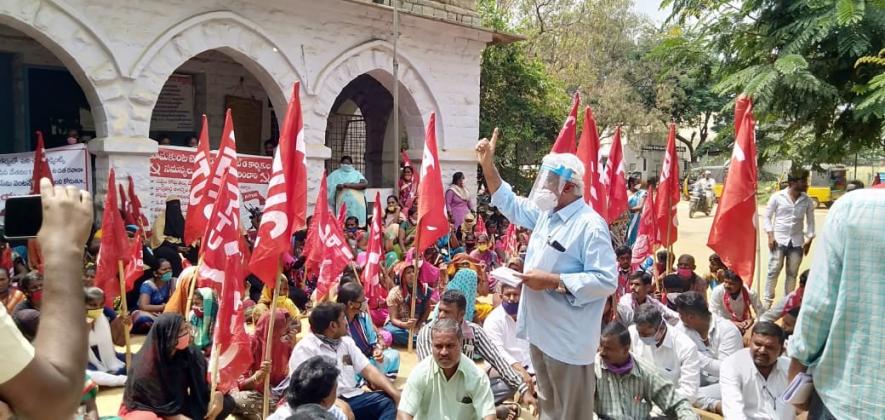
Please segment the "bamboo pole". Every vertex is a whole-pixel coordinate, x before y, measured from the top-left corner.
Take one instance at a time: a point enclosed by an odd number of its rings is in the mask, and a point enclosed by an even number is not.
[[[122,316],[124,319],[129,316],[128,306],[126,296],[125,272],[124,265],[122,260],[117,260],[122,310]],[[131,351],[130,332],[130,326],[124,326],[125,355],[127,371],[131,370],[132,355]]]
[[[276,274],[269,313],[268,328],[265,345],[263,359],[264,362],[272,362],[271,358],[273,342],[273,335],[277,303],[277,299],[279,295],[282,273],[282,268],[279,262]],[[264,376],[263,392],[262,419],[267,418],[269,413],[270,379],[270,371]]]
[[[415,315],[417,295],[418,275],[418,262],[420,257],[418,252],[420,241],[420,228],[416,230],[414,245],[415,253],[413,264],[414,269],[413,270],[414,282],[412,286],[412,292],[410,308],[410,315],[409,319],[415,319]],[[414,325],[409,331],[407,348],[408,352],[412,352],[413,349]],[[401,283],[400,288],[404,287]]]
[[[202,258],[200,258],[196,267],[196,269],[189,285],[189,288],[186,303],[184,314],[183,314],[186,320],[192,306],[194,293],[199,279],[199,271],[203,262]]]

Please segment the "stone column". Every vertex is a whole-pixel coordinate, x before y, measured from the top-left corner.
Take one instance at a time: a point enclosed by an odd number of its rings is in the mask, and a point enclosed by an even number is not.
[[[107,137],[95,139],[89,142],[88,147],[89,152],[96,156],[94,167],[94,194],[96,223],[100,223],[107,187],[109,169],[114,168],[116,175],[116,181],[126,186],[128,176],[132,176],[135,184],[136,193],[144,207],[150,206],[150,176],[151,170],[149,158],[158,152],[158,143],[148,138],[133,138]]]

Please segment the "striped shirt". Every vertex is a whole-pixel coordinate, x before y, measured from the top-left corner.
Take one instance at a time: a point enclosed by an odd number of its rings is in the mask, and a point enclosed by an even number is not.
[[[662,377],[652,365],[631,355],[634,365],[633,369],[625,375],[617,375],[610,372],[605,366],[598,354],[594,367],[596,378],[595,411],[599,419],[648,419],[653,406],[657,406],[670,418],[682,420],[698,418],[687,399],[676,391],[672,382]]]
[[[821,242],[815,253],[795,330],[787,345],[787,354],[810,368],[816,390],[829,411],[838,414],[840,419],[857,419],[880,418],[885,409],[885,376],[881,367],[885,352],[885,257],[885,190],[864,189],[846,194],[837,201],[829,211]]]
[[[493,368],[500,374],[503,381],[512,389],[517,390],[520,394],[526,391],[527,387],[521,375],[516,372],[505,360],[501,355],[481,326],[472,322],[465,321],[467,328],[462,327],[463,336],[462,341],[462,353],[472,361],[476,352]],[[417,337],[417,352],[419,361],[432,356],[431,328],[434,323],[430,322],[421,328]]]

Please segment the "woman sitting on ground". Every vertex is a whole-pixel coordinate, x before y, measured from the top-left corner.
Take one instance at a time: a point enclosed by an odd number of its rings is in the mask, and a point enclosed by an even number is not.
[[[87,353],[88,360],[87,367],[87,372],[96,383],[101,386],[119,387],[124,385],[126,380],[125,356],[115,351],[113,336],[123,336],[126,326],[122,317],[117,317],[113,311],[106,312],[104,305],[105,298],[102,289],[95,287],[85,288],[86,319],[88,330],[88,341],[89,347]]]
[[[285,276],[280,275],[280,285],[276,308],[284,310],[288,313],[291,318],[296,319],[300,319],[300,312],[298,308],[289,296],[289,285]],[[273,289],[265,286],[262,291],[259,301],[252,310],[249,318],[255,322],[266,312],[271,308]]]
[[[171,264],[166,260],[161,258],[157,260],[158,267],[154,272],[154,278],[143,283],[139,291],[138,310],[132,313],[133,323],[132,332],[136,334],[144,334],[148,332],[156,318],[163,313],[166,304],[170,297],[172,289],[172,269]]]
[[[195,290],[192,303],[191,311],[189,315],[189,322],[193,331],[193,344],[206,355],[208,356],[211,351],[213,330],[218,310],[215,292],[210,288],[200,288]]]

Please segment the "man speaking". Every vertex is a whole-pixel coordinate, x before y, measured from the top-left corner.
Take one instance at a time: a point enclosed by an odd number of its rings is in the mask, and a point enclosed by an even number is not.
[[[524,274],[519,276],[524,284],[519,309],[517,335],[529,341],[531,360],[537,374],[541,420],[586,418],[593,411],[595,377],[592,365],[600,339],[600,328],[605,299],[615,291],[617,278],[615,257],[607,224],[582,198],[584,165],[575,155],[551,153],[543,158],[538,175],[528,199],[516,196],[509,184],[503,182],[494,163],[494,155],[498,132],[496,128],[491,140],[481,139],[476,146],[476,153],[492,197],[490,202],[511,222],[533,231],[526,253]]]

